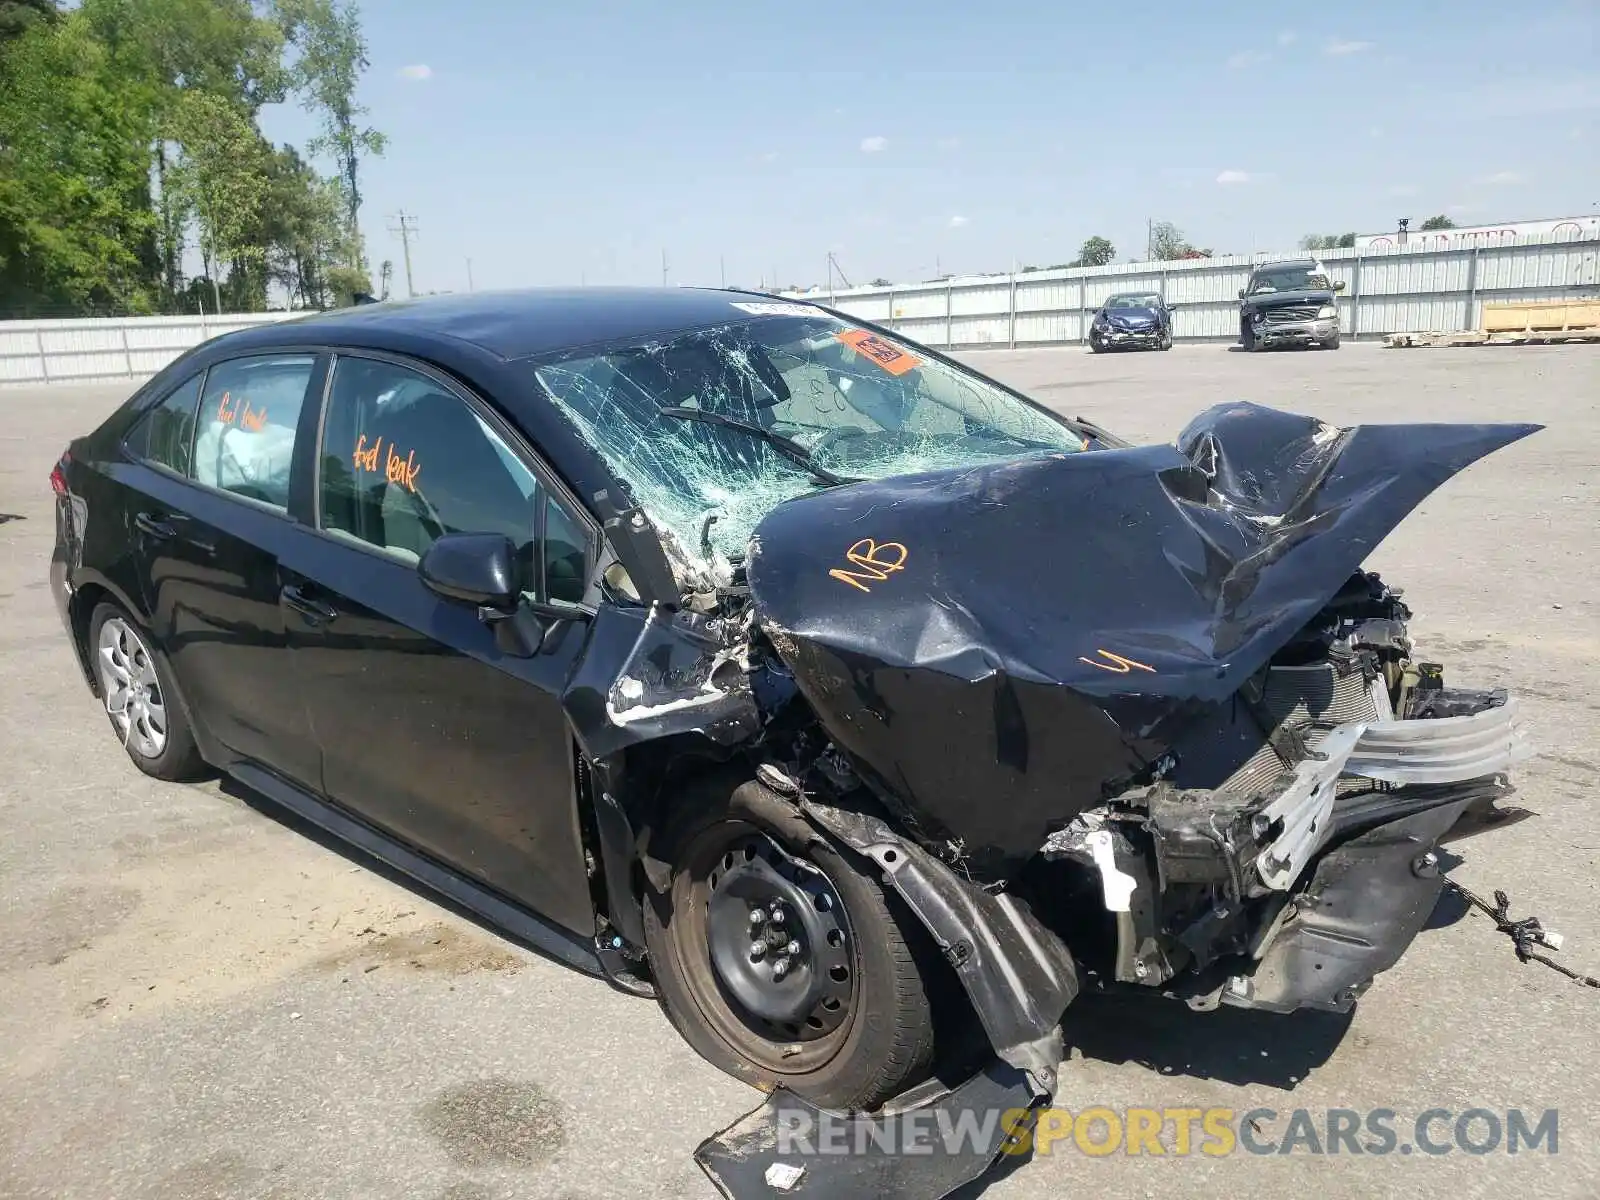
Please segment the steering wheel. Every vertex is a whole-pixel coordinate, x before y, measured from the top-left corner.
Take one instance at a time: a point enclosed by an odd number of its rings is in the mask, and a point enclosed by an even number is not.
[[[814,461],[818,461],[818,456],[837,442],[849,437],[855,437],[866,436],[870,431],[855,425],[835,426],[809,447],[808,454]]]

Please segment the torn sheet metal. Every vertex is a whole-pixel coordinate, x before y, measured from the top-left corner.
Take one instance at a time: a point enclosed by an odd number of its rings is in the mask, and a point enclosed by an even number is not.
[[[1019,898],[1008,893],[991,894],[959,878],[952,870],[869,814],[844,810],[809,797],[801,801],[805,813],[858,852],[872,859],[925,927],[956,972],[996,1054],[1008,1064],[1028,1072],[1042,1088],[1052,1087],[1063,1053],[1059,1019],[1079,990],[1073,956],[1057,935],[1044,928]]]
[[[772,1200],[789,1194],[815,1200],[877,1200],[888,1195],[936,1200],[981,1177],[1007,1152],[1021,1146],[1038,1108],[1049,1102],[1049,1094],[1036,1091],[1022,1072],[998,1061],[957,1088],[893,1104],[880,1114],[827,1113],[785,1089],[776,1089],[764,1104],[697,1148],[696,1160],[724,1197],[736,1200]]]
[[[587,649],[561,698],[583,752],[592,760],[601,760],[628,746],[676,734],[697,734],[726,747],[755,736],[761,725],[744,656],[749,642],[743,624],[657,606],[633,609],[604,604],[593,618]]]
[[[1541,428],[1532,424],[1331,426],[1317,419],[1248,404],[1227,404],[1201,414],[1175,444],[1042,456],[876,481],[804,495],[779,506],[757,528],[747,573],[760,618],[828,732],[937,836],[961,839],[975,870],[998,875],[1034,854],[1051,828],[1118,790],[1167,752],[1186,725],[1236,692],[1334,596],[1378,543],[1433,490],[1472,462]]]

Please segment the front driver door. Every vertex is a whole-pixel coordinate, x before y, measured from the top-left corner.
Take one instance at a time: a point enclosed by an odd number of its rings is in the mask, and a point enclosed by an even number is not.
[[[570,625],[529,658],[505,654],[474,608],[438,597],[423,586],[415,566],[432,541],[446,532],[505,532],[521,549],[536,598],[582,599],[590,561],[591,529],[511,432],[487,408],[420,364],[363,355],[341,355],[335,359],[319,444],[315,524],[280,561],[285,618],[315,737],[321,747],[323,789],[328,797],[402,840],[587,937],[595,932],[573,794],[571,742],[559,697],[584,640],[584,627]]]

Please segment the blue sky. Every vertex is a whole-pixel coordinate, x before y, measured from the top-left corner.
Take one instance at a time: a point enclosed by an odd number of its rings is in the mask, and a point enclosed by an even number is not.
[[[373,263],[392,257],[402,294],[401,245],[387,228],[402,206],[419,224],[412,260],[418,290],[465,290],[469,257],[476,287],[660,282],[665,249],[670,283],[818,283],[830,250],[853,283],[1066,262],[1089,234],[1109,236],[1122,259],[1141,255],[1147,218],[1173,220],[1195,244],[1222,253],[1291,248],[1305,232],[1375,231],[1444,211],[1462,224],[1589,213],[1600,207],[1600,2],[1572,0],[1522,6],[1501,3],[1169,4],[1146,0],[1086,4],[877,0],[869,5],[763,0],[593,0],[573,7],[519,0],[363,0],[371,63],[360,94],[391,147],[366,167],[364,224]],[[304,140],[308,118],[290,106],[264,115],[268,136]]]

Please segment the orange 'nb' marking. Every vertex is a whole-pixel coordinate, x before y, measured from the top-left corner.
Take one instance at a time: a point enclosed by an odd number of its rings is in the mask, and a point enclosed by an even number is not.
[[[358,440],[352,458],[356,469],[375,473],[382,472],[388,482],[399,484],[412,492],[416,491],[416,478],[421,469],[421,464],[417,463],[414,449],[402,459],[391,444],[384,454],[383,437],[375,438],[369,447],[364,433]]]
[[[909,553],[904,545],[896,542],[876,543],[872,538],[865,538],[854,544],[845,556],[853,569],[835,568],[829,571],[830,576],[864,592],[871,592],[866,583],[880,583],[888,580],[891,573],[903,569]]]
[[[1115,673],[1125,674],[1134,669],[1154,673],[1156,668],[1101,648],[1095,652],[1104,658],[1104,662],[1080,656],[1079,661],[1098,668]]]

